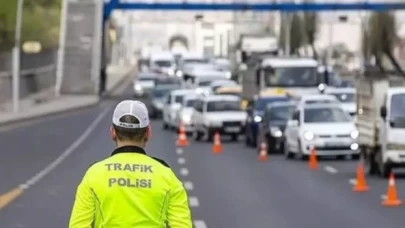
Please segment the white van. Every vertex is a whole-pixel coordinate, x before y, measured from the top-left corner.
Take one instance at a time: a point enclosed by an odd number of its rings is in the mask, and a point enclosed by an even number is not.
[[[158,73],[161,73],[166,74],[170,76],[174,76],[176,64],[175,63],[175,57],[172,53],[168,52],[159,52],[161,53],[156,53],[151,55],[150,58],[150,68],[154,71]]]

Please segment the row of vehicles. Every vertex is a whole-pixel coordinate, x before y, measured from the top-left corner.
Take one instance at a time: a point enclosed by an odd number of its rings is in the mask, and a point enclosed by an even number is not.
[[[343,88],[332,85],[330,78],[326,79],[318,63],[314,60],[302,58],[286,58],[261,56],[257,62],[242,70],[243,75],[241,83],[232,80],[225,74],[221,74],[206,63],[193,63],[184,68],[183,75],[177,82],[170,85],[151,85],[152,102],[151,115],[156,117],[162,116],[163,128],[176,129],[181,121],[185,125],[188,132],[197,140],[212,140],[213,134],[217,131],[224,135],[230,135],[232,140],[238,140],[239,135],[244,135],[245,144],[250,147],[257,147],[260,143],[265,142],[270,153],[281,152],[288,158],[296,156],[304,158],[308,155],[311,148],[315,147],[319,155],[363,157],[369,174],[389,175],[392,169],[405,167],[405,143],[402,139],[405,134],[405,91],[403,79],[394,79],[382,76],[370,77],[357,77],[355,89],[350,82]],[[193,72],[186,77],[184,72]],[[214,71],[219,74],[214,75],[210,73]]]

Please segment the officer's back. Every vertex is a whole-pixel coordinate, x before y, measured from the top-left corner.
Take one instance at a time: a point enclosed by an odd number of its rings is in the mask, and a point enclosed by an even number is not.
[[[75,202],[70,221],[69,228],[102,227],[137,227],[141,228],[166,227],[166,220],[171,228],[180,227],[192,227],[190,211],[188,206],[187,195],[182,184],[164,161],[148,156],[140,143],[135,141],[131,142],[123,142],[129,139],[122,136],[129,136],[131,132],[143,131],[144,137],[144,145],[150,136],[149,121],[146,108],[142,103],[133,101],[124,101],[119,104],[114,112],[113,125],[111,132],[112,138],[117,142],[117,149],[107,158],[92,165],[88,170],[78,188]],[[134,116],[137,122],[125,121],[129,114]],[[122,128],[129,129],[126,135],[122,133]]]

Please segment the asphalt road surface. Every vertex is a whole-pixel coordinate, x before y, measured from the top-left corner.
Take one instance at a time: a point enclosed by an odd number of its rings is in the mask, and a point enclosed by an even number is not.
[[[286,160],[280,155],[271,155],[268,162],[258,162],[255,150],[247,148],[240,142],[228,142],[226,137],[222,137],[223,151],[220,155],[212,155],[210,142],[196,142],[189,137],[190,146],[179,150],[175,145],[176,134],[169,131],[163,131],[161,121],[152,122],[153,138],[147,147],[148,152],[167,161],[182,180],[188,193],[196,228],[212,227],[223,228],[269,228],[294,228],[298,227],[309,228],[356,228],[360,227],[375,228],[396,228],[405,226],[405,207],[389,208],[381,206],[382,197],[386,192],[388,180],[376,178],[367,178],[370,191],[363,193],[352,192],[352,180],[355,176],[356,161],[320,161],[319,170],[309,171],[306,161]],[[85,171],[92,162],[109,156],[115,146],[110,139],[108,129],[110,125],[113,106],[118,101],[106,101],[98,106],[62,115],[47,118],[28,124],[0,130],[0,145],[2,146],[0,164],[0,228],[23,228],[66,227],[70,214],[76,188]],[[397,186],[399,197],[405,200],[405,178],[397,177]]]

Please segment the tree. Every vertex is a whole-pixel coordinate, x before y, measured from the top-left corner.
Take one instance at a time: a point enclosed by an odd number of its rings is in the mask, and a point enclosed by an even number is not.
[[[24,6],[23,12],[22,33],[22,42],[31,40],[39,41],[44,48],[57,46],[58,40],[60,17],[60,0],[26,0]],[[0,51],[8,50],[14,45],[14,40],[16,16],[17,2],[15,1],[2,1],[0,9]]]
[[[282,19],[281,22],[281,27],[279,37],[279,42],[281,47],[284,47],[287,41],[286,33],[286,29],[289,28],[290,36],[289,42],[290,48],[290,53],[284,53],[287,54],[299,54],[298,51],[300,47],[301,47],[303,43],[301,30],[302,28],[302,20],[299,14],[295,13],[293,14],[284,15],[283,21]]]
[[[386,55],[396,70],[405,77],[405,73],[395,58],[393,54],[394,47],[397,43],[398,39],[396,32],[396,25],[395,16],[388,12],[378,12],[371,15],[368,21],[368,31],[364,34],[367,40],[366,44],[369,46],[364,48],[366,52],[368,52],[375,57],[376,63],[380,70],[384,72],[385,71],[384,67],[382,63],[382,60]]]
[[[309,45],[311,48],[314,54],[314,58],[317,59],[318,59],[318,54],[316,50],[315,45],[316,38],[318,31],[318,18],[316,13],[304,13],[303,18],[304,32],[306,39],[306,45]]]

